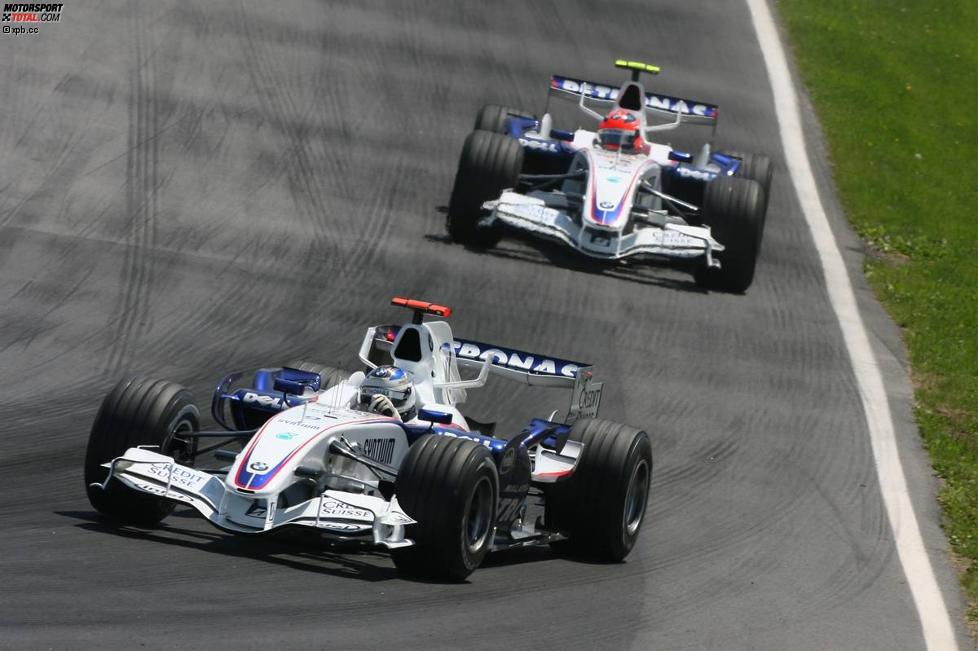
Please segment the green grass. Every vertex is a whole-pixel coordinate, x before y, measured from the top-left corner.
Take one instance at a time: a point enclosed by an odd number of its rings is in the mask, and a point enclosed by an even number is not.
[[[944,508],[946,532],[954,548],[970,565],[961,580],[972,601],[971,618],[978,619],[978,479],[978,3],[971,0],[778,0],[777,5],[788,30],[798,66],[826,133],[836,185],[852,225],[878,255],[869,256],[865,274],[903,332],[913,366],[918,424],[936,470],[945,481],[940,497]]]

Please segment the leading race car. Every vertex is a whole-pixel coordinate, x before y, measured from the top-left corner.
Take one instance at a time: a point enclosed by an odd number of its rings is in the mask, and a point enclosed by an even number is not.
[[[718,106],[647,92],[639,80],[640,73],[658,73],[656,66],[620,60],[615,65],[631,70],[631,78],[618,88],[558,75],[551,76],[550,96],[576,99],[581,111],[598,122],[598,129],[569,131],[554,128],[549,112],[538,118],[522,111],[491,105],[484,107],[463,147],[449,205],[446,228],[455,241],[483,248],[496,245],[506,227],[563,243],[590,258],[613,263],[654,258],[676,258],[691,261],[699,286],[743,293],[751,285],[762,238],[772,173],[770,159],[758,154],[713,153],[709,142],[695,155],[652,141],[653,135],[687,123],[717,126]],[[671,121],[651,126],[648,116],[669,116]],[[611,107],[604,116],[590,107]]]
[[[286,526],[311,528],[336,541],[357,541],[389,549],[398,568],[407,573],[461,580],[477,568],[489,551],[536,544],[560,544],[600,560],[622,561],[632,549],[644,520],[652,470],[650,438],[640,429],[596,418],[602,390],[586,364],[454,338],[447,321],[425,321],[424,314],[448,317],[449,308],[397,297],[393,302],[415,312],[409,324],[369,327],[358,354],[368,373],[304,364],[260,370],[247,377],[240,372],[223,377],[214,392],[210,412],[223,431],[200,431],[200,415],[187,389],[167,381],[134,378],[120,382],[103,401],[91,431],[85,461],[85,482],[91,504],[100,512],[124,524],[156,525],[178,504],[190,505],[216,527],[240,534],[260,534]],[[469,389],[484,386],[490,373],[524,384],[572,389],[571,407],[564,419],[535,418],[509,438],[495,436],[495,426],[466,418],[459,409]],[[210,451],[218,461],[216,467],[199,467]],[[237,450],[226,450],[229,439],[241,442]],[[478,375],[462,380],[459,368]]]

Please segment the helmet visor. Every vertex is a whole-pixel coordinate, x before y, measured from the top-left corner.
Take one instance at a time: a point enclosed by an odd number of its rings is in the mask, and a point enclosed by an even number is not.
[[[597,133],[599,144],[602,148],[613,150],[623,149],[626,150],[634,150],[638,136],[638,132],[634,130],[627,131],[620,129],[599,129]]]
[[[383,395],[389,398],[395,406],[403,404],[412,393],[411,387],[408,387],[403,390],[399,390],[379,387],[367,387],[361,389],[359,393],[359,400],[361,404],[368,404],[374,395]]]

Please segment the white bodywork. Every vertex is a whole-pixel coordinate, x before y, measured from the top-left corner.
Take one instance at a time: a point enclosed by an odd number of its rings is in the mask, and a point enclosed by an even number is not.
[[[510,190],[504,191],[498,199],[486,202],[482,207],[489,213],[483,223],[490,225],[496,222],[540,236],[558,240],[591,257],[614,260],[640,255],[680,258],[704,257],[709,266],[719,266],[712,253],[724,251],[724,246],[713,238],[709,227],[689,225],[661,196],[661,176],[663,167],[675,167],[677,163],[669,158],[671,146],[652,144],[644,151],[633,153],[606,150],[597,145],[597,132],[580,129],[575,132],[572,146],[577,152],[568,173],[581,172],[579,178],[565,179],[559,190],[537,190],[521,194]],[[644,138],[650,140],[649,133],[678,127],[683,118],[682,112],[675,113],[675,121],[665,124],[649,127],[645,110],[628,110],[637,118]],[[645,96],[644,88],[636,82],[627,82],[614,97]],[[599,121],[602,117],[583,103],[589,94],[587,88],[579,94],[580,109]],[[550,115],[541,118],[541,132],[531,134],[543,138],[550,138]],[[706,147],[699,158],[710,157]],[[629,86],[636,87],[626,94]]]
[[[311,527],[338,538],[369,538],[373,543],[390,548],[413,544],[405,536],[405,526],[416,522],[400,509],[396,496],[389,500],[380,493],[380,474],[354,459],[336,453],[331,447],[336,444],[396,471],[409,449],[408,431],[434,427],[432,423],[416,420],[404,425],[399,419],[356,410],[358,389],[365,375],[359,371],[338,386],[306,397],[309,401],[271,416],[224,471],[207,472],[177,463],[173,458],[145,448],[132,448],[105,466],[111,470],[102,487],[115,479],[132,489],[190,505],[217,527],[240,533],[261,533],[287,524]],[[457,358],[451,330],[446,321],[404,324],[391,346],[392,362],[411,375],[421,406],[452,415],[452,423],[441,428],[439,434],[472,439],[489,447],[506,443],[472,431],[457,405],[465,400],[465,389],[483,386],[490,371],[504,377],[528,378],[532,374],[507,366],[507,353],[493,348],[476,352],[477,360]],[[573,472],[582,447],[569,441],[559,455],[539,447],[529,452],[534,460],[533,479],[542,483]],[[322,469],[336,483],[356,486],[356,490],[340,490],[327,483],[311,492],[301,484],[315,481],[298,471],[304,465]],[[582,383],[575,376],[581,367],[563,362],[567,375],[539,375],[540,384],[579,389]],[[404,337],[418,337],[422,345],[416,360],[395,356]],[[369,328],[360,352],[363,362],[373,368],[368,356],[377,329]],[[462,381],[458,370],[459,362],[478,369],[478,377]],[[552,360],[540,358],[539,366],[555,365]]]

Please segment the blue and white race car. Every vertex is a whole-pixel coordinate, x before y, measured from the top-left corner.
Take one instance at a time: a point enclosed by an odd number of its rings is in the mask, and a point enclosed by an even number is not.
[[[121,523],[152,526],[160,521],[178,504],[189,506],[218,528],[241,534],[261,534],[286,526],[307,528],[335,541],[359,542],[389,549],[398,568],[408,573],[460,580],[477,568],[489,551],[536,544],[560,544],[597,559],[621,561],[629,554],[643,524],[652,470],[650,439],[643,430],[596,418],[602,390],[586,364],[455,338],[447,321],[425,321],[426,314],[448,317],[449,308],[397,297],[393,303],[414,310],[410,323],[368,328],[358,355],[367,369],[353,373],[302,363],[223,377],[214,393],[210,411],[222,430],[200,431],[200,415],[188,390],[171,382],[138,378],[121,381],[103,401],[90,434],[85,463],[86,490],[95,509]],[[571,388],[572,404],[565,417],[557,420],[557,411],[528,421],[524,428],[508,437],[495,436],[495,426],[466,418],[459,409],[468,390],[483,386],[490,374],[528,385]],[[478,374],[462,380],[460,368]]]
[[[631,79],[618,87],[557,75],[550,77],[550,96],[576,100],[582,112],[599,123],[597,130],[566,131],[554,127],[549,112],[539,118],[518,110],[492,105],[483,107],[463,147],[448,210],[447,229],[453,240],[476,247],[494,247],[507,227],[558,241],[591,258],[611,262],[649,258],[677,258],[691,261],[697,283],[706,287],[743,293],[751,284],[763,234],[772,170],[770,160],[763,155],[713,152],[708,142],[694,155],[653,141],[654,134],[688,124],[717,126],[717,105],[647,92],[639,80],[640,73],[658,73],[656,66],[619,60],[615,65],[632,71]],[[649,124],[650,117],[669,117],[670,121],[655,125]],[[594,107],[609,109],[604,115]]]

